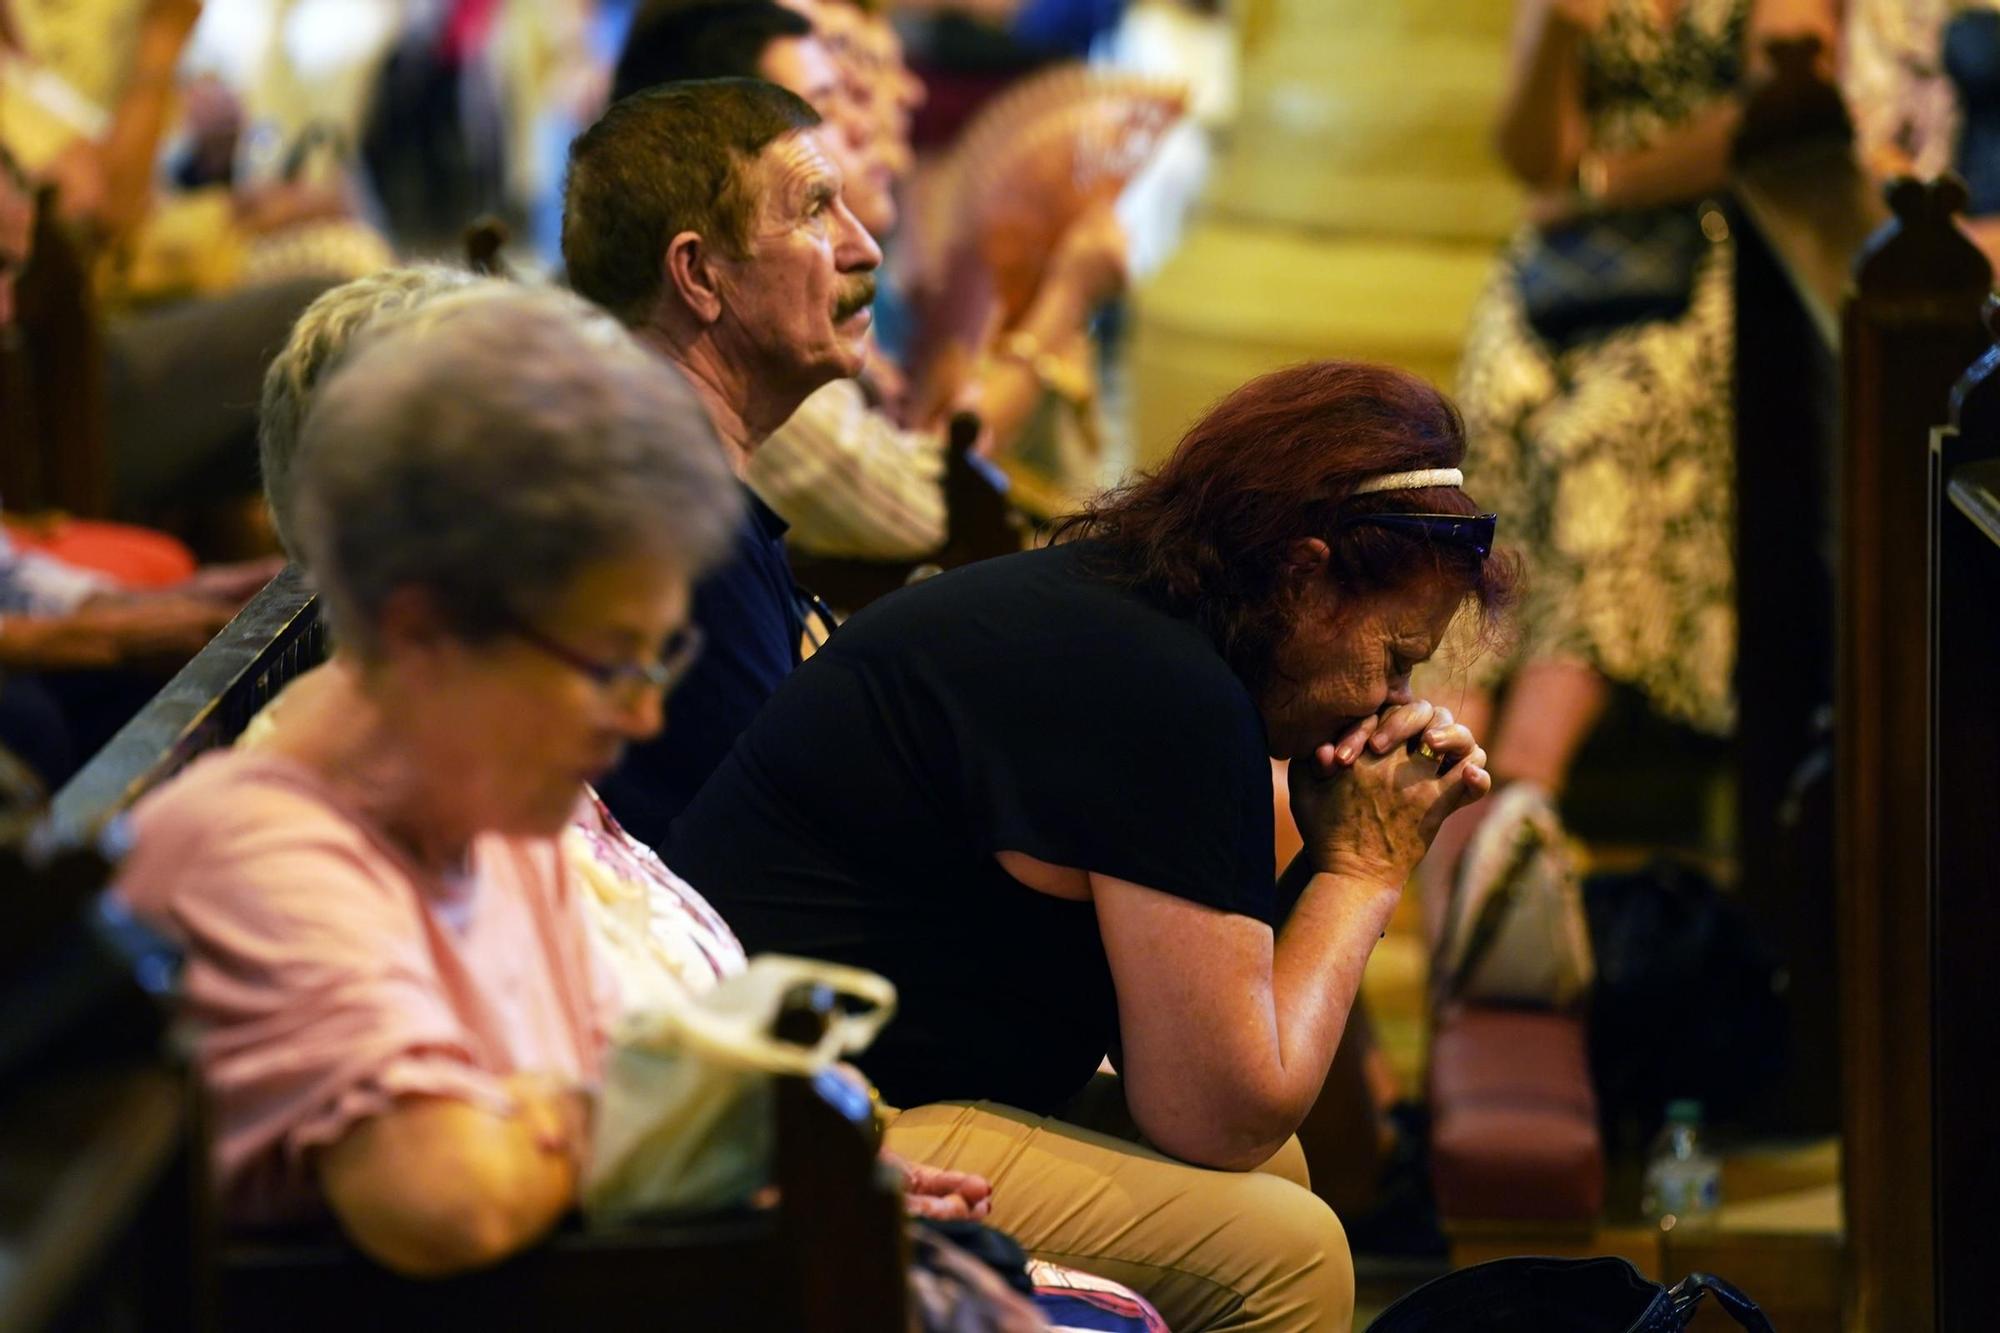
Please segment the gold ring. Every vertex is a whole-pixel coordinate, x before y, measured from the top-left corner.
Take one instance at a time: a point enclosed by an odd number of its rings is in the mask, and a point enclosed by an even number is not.
[[[1427,742],[1419,740],[1413,753],[1419,758],[1426,759],[1436,762],[1441,762],[1441,757]]]

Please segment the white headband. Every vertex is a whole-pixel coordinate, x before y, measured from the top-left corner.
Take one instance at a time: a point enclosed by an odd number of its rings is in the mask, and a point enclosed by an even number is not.
[[[1381,475],[1365,480],[1354,488],[1350,494],[1356,496],[1374,493],[1438,487],[1460,487],[1463,482],[1463,474],[1458,468],[1409,471]]]

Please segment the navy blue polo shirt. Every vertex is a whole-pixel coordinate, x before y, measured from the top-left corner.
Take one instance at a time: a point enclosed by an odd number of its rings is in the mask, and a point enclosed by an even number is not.
[[[799,662],[804,625],[802,602],[784,547],[785,522],[745,486],[746,513],[731,560],[695,586],[690,619],[701,628],[705,642],[702,655],[668,700],[668,727],[657,737],[629,748],[618,768],[598,785],[600,795],[626,830],[651,847],[664,848],[668,827],[717,768],[760,709]]]

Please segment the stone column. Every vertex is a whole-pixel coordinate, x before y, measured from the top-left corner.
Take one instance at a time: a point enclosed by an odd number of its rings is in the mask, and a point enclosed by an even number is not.
[[[1238,8],[1242,53],[1241,111],[1221,150],[1201,211],[1180,252],[1137,292],[1128,375],[1134,453],[1142,465],[1164,455],[1203,407],[1256,373],[1305,358],[1345,356],[1399,363],[1449,387],[1467,311],[1516,215],[1519,195],[1491,152],[1492,125],[1505,76],[1512,6],[1501,0],[1245,0]]]

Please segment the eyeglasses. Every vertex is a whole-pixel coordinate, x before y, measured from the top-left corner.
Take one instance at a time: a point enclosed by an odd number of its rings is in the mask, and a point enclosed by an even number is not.
[[[1470,516],[1424,513],[1386,512],[1356,515],[1346,519],[1341,526],[1374,526],[1419,533],[1434,541],[1473,551],[1482,558],[1491,553],[1497,524],[1497,513]]]
[[[685,678],[699,656],[705,641],[699,625],[687,624],[669,638],[656,662],[604,662],[582,653],[546,635],[524,622],[515,622],[512,632],[521,640],[590,679],[608,695],[625,698],[647,690],[666,693]]]

